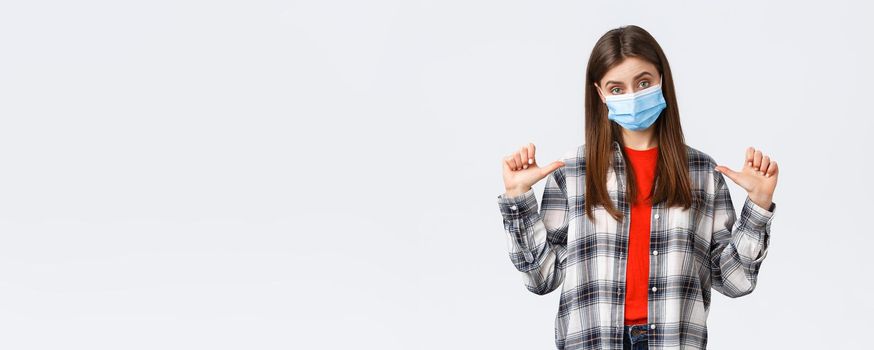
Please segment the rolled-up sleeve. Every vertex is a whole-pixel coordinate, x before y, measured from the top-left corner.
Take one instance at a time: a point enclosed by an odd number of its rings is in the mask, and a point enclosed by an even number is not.
[[[540,206],[538,204],[533,188],[518,196],[507,197],[502,194],[496,198],[503,218],[503,224],[507,239],[509,256],[514,265],[522,274],[524,283],[529,291],[541,295],[546,294],[558,288],[564,280],[564,270],[567,254],[567,233],[569,218],[569,213],[563,168],[559,168],[548,175]]]
[[[713,221],[710,251],[712,287],[722,294],[734,298],[749,294],[755,289],[759,270],[768,253],[771,224],[777,203],[772,202],[768,209],[756,205],[747,195],[743,204],[740,217],[736,217],[728,187],[723,174],[714,171],[715,193],[711,214]]]

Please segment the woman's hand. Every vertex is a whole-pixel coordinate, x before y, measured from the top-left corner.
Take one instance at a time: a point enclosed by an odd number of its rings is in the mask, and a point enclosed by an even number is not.
[[[721,165],[716,166],[715,169],[729,178],[747,191],[750,198],[753,202],[763,208],[768,209],[770,208],[777,181],[778,169],[777,163],[759,150],[757,150],[752,147],[748,147],[746,151],[746,155],[743,167],[741,171],[734,171],[725,166]]]
[[[536,183],[548,175],[555,170],[565,165],[563,161],[555,161],[544,167],[540,167],[536,161],[535,156],[535,147],[533,142],[523,146],[516,152],[509,154],[502,160],[503,170],[503,176],[507,197],[513,197],[526,193]]]

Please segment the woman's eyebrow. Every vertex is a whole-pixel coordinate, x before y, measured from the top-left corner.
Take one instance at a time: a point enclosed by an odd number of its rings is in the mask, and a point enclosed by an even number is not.
[[[636,80],[646,75],[648,75],[652,76],[652,74],[651,73],[647,71],[643,71],[634,77],[633,80]],[[613,81],[609,81],[605,83],[605,87],[606,86],[612,83],[619,84],[621,84],[621,82]]]

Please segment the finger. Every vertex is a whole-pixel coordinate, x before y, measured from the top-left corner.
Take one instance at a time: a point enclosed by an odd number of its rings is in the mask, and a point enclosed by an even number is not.
[[[510,171],[514,170],[515,165],[514,164],[511,156],[507,155],[508,156],[504,156],[502,161],[503,167],[505,171]]]
[[[746,149],[744,167],[751,167],[753,163],[752,164],[753,160],[755,151],[755,149],[751,146]]]
[[[719,165],[715,167],[716,170],[723,174],[730,179],[735,182],[737,182],[736,179],[736,172],[726,166]]]
[[[753,163],[752,168],[753,166],[753,170],[758,170],[759,166],[760,167],[762,156],[762,154],[760,150],[756,150],[753,159]]]
[[[513,169],[513,171],[519,170],[522,166],[516,159],[516,155],[512,153],[511,152],[509,156],[506,157],[509,159],[510,165]]]
[[[528,146],[528,160],[527,165],[531,165],[535,164],[535,147],[533,143],[529,143]]]
[[[765,176],[769,177],[774,176],[777,172],[777,165],[776,161],[771,161],[768,168],[766,172],[767,175]]]
[[[524,146],[521,146],[518,152],[521,166],[522,169],[527,169],[528,165],[528,154],[527,145],[522,145]]]
[[[532,160],[532,154],[531,145],[530,143],[523,146],[524,153],[523,154],[523,158],[524,162],[522,167],[527,169],[527,168],[531,166]]]
[[[542,169],[544,170],[541,175],[545,177],[554,171],[564,166],[565,164],[564,162],[560,161],[554,161]]]
[[[759,168],[760,173],[764,174],[766,170],[767,170],[770,163],[770,159],[769,156],[766,155],[762,157],[762,162]]]

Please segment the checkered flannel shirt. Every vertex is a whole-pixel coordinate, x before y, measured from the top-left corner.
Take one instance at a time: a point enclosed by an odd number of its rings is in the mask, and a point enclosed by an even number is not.
[[[623,350],[625,285],[630,209],[625,190],[625,165],[618,141],[613,141],[613,159],[608,170],[607,188],[612,201],[626,217],[617,223],[602,206],[593,207],[594,223],[584,215],[585,191],[585,173],[584,144],[563,155],[565,165],[549,174],[539,208],[533,189],[513,198],[501,194],[497,198],[507,239],[510,260],[521,273],[524,285],[533,293],[543,295],[562,287],[555,324],[555,344],[558,349],[589,350]],[[727,184],[722,174],[713,169],[717,164],[709,155],[686,145],[694,205],[686,211],[678,207],[666,208],[663,202],[653,203],[651,217],[648,306],[648,344],[651,349],[705,349],[707,342],[707,324],[712,288],[733,299],[750,293],[755,289],[759,269],[768,252],[771,219],[776,208],[775,202],[767,210],[757,205],[747,196],[737,221]]]

